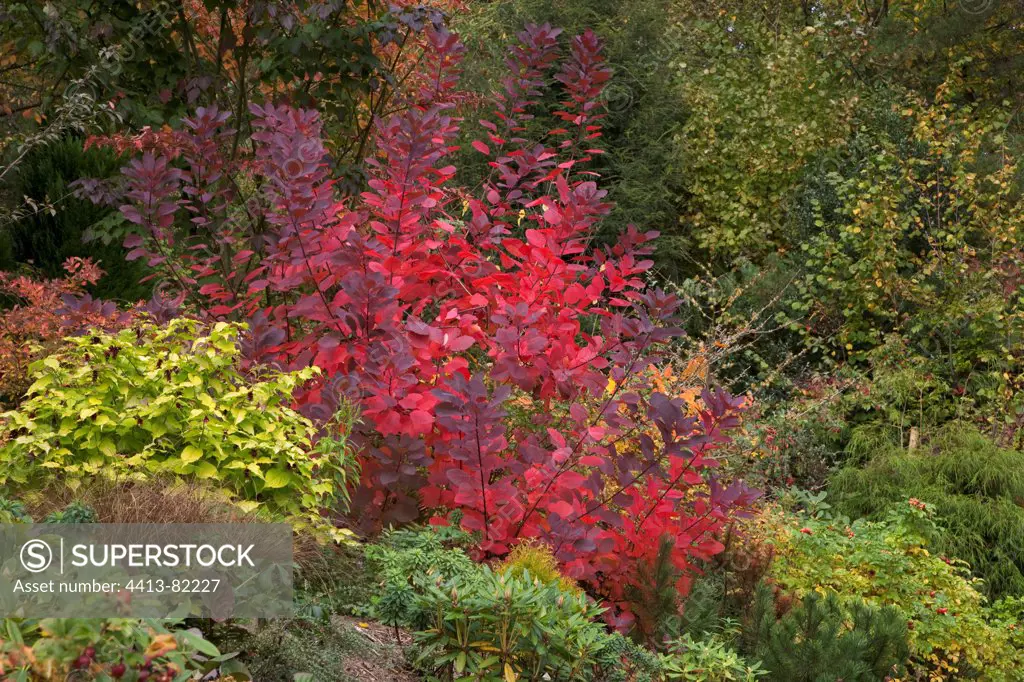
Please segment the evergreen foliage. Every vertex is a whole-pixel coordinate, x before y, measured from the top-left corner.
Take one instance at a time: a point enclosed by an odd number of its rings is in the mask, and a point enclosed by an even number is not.
[[[890,607],[876,608],[857,600],[844,606],[834,594],[823,598],[814,592],[806,595],[799,604],[780,619],[775,619],[774,603],[770,607],[763,594],[758,603],[758,655],[770,673],[769,679],[776,682],[880,682],[901,669],[909,654],[906,623],[898,611]]]
[[[836,509],[852,517],[884,518],[888,508],[912,497],[934,505],[940,523],[945,529],[934,539],[935,549],[946,555],[964,559],[984,582],[979,588],[991,597],[1024,595],[1024,507],[1024,452],[999,447],[970,427],[954,425],[938,433],[925,448],[910,452],[903,448],[873,439],[876,454],[862,467],[847,466],[834,476],[829,487]],[[869,445],[858,440],[862,449]]]
[[[649,643],[656,646],[680,630],[679,604],[681,596],[676,588],[679,572],[671,561],[673,540],[668,537],[662,537],[658,551],[653,559],[642,563],[638,573],[636,584],[632,591],[631,601],[636,605],[639,629]]]
[[[11,196],[30,199],[40,210],[23,210],[24,216],[0,225],[0,242],[5,241],[9,244],[9,261],[0,260],[0,270],[16,270],[19,264],[30,263],[46,277],[52,278],[64,275],[63,264],[70,256],[89,257],[106,271],[108,275],[90,288],[95,297],[130,302],[149,297],[150,286],[139,281],[149,272],[142,262],[126,262],[124,249],[116,242],[93,239],[86,241],[95,225],[116,212],[115,207],[99,205],[75,196],[73,182],[82,178],[106,178],[118,170],[123,159],[111,150],[95,148],[84,149],[82,138],[69,137],[34,149],[19,164],[6,189]],[[43,207],[47,204],[57,205],[52,212]]]

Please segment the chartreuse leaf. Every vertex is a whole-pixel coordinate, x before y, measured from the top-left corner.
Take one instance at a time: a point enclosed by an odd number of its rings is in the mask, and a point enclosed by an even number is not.
[[[182,450],[181,456],[181,460],[186,463],[192,463],[203,457],[203,451],[195,446],[189,445]]]
[[[291,474],[287,470],[278,468],[269,470],[265,473],[264,480],[265,487],[274,489],[281,488],[288,486],[292,478]]]
[[[102,332],[70,338],[56,352],[31,366],[37,392],[29,395],[17,410],[0,416],[0,473],[26,490],[45,487],[59,474],[69,486],[78,486],[92,478],[161,475],[205,480],[215,484],[246,511],[265,510],[272,516],[319,527],[328,534],[320,509],[346,503],[343,482],[353,475],[355,460],[343,428],[332,424],[327,442],[337,443],[327,458],[311,451],[310,444],[317,432],[311,422],[290,407],[296,386],[319,371],[310,367],[291,374],[265,371],[256,379],[240,368],[238,338],[245,325],[227,322],[208,327],[195,320],[178,318],[163,326],[143,324],[114,333]],[[264,489],[274,491],[269,497],[260,494]]]

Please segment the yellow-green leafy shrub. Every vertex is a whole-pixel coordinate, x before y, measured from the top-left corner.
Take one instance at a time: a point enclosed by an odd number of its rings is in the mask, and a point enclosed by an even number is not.
[[[911,649],[911,673],[925,673],[930,680],[969,679],[981,673],[986,681],[1018,680],[1024,653],[1014,645],[1015,631],[1021,627],[1011,616],[988,609],[985,597],[977,590],[978,580],[969,578],[964,562],[930,553],[928,540],[936,531],[930,510],[920,501],[912,500],[893,510],[883,522],[858,520],[848,527],[827,519],[780,517],[774,520],[784,528],[775,541],[776,554],[771,576],[780,589],[802,596],[812,592],[859,598],[871,604],[895,606],[908,621]]]
[[[145,324],[113,334],[99,333],[68,339],[68,347],[33,364],[33,383],[20,409],[0,415],[0,487],[14,487],[20,493],[59,481],[74,488],[91,479],[166,476],[205,480],[225,490],[245,511],[265,510],[273,515],[319,521],[319,510],[345,501],[342,496],[351,471],[351,457],[344,440],[345,425],[336,425],[333,436],[321,440],[320,452],[312,451],[313,424],[288,406],[294,390],[316,373],[315,367],[288,373],[264,371],[256,376],[244,375],[239,365],[238,337],[244,326],[220,322],[208,328],[193,320],[179,319],[164,327]]]

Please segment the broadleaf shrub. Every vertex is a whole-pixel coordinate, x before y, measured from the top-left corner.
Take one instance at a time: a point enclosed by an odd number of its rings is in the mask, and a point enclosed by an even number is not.
[[[423,667],[431,680],[479,679],[497,682],[513,679],[535,682],[546,679],[585,680],[629,679],[624,674],[637,662],[629,662],[615,642],[621,635],[608,633],[603,623],[597,620],[602,610],[585,595],[562,591],[557,582],[546,583],[534,578],[526,571],[519,575],[498,572],[484,566],[472,581],[436,581],[418,599],[418,608],[430,617],[428,628],[416,633],[417,664]],[[655,665],[654,660],[641,660],[640,667]]]
[[[857,520],[846,526],[840,521],[784,516],[770,512],[758,522],[770,527],[776,552],[769,579],[785,594],[800,597],[812,592],[833,593],[843,598],[857,598],[875,606],[891,606],[898,609],[908,623],[911,658],[909,667],[912,674],[924,674],[940,681],[984,673],[984,680],[1013,680],[1020,663],[1021,649],[1014,647],[1015,633],[1022,625],[987,609],[986,600],[962,562],[929,552],[930,539],[935,537],[934,512],[923,503],[913,499],[890,512],[884,522]]]
[[[237,324],[219,323],[208,328],[182,317],[163,327],[142,323],[114,334],[100,332],[68,339],[67,347],[33,364],[33,383],[21,408],[4,414],[0,423],[0,486],[16,486],[21,490],[44,487],[57,479],[72,487],[92,478],[123,476],[141,478],[163,475],[208,480],[226,491],[245,510],[261,508],[308,523],[320,521],[320,510],[335,505],[351,471],[346,448],[319,457],[312,449],[315,426],[289,407],[293,391],[316,375],[314,367],[289,373],[270,371],[248,377],[239,369],[239,335],[244,329]],[[344,435],[347,422],[332,425]]]
[[[688,633],[668,644],[668,652],[660,657],[664,679],[669,682],[755,682],[769,674],[758,662],[748,661],[718,637],[709,636],[704,639],[695,639]]]
[[[365,546],[365,556],[368,573],[379,578],[376,592],[362,609],[365,614],[395,627],[425,628],[428,616],[419,609],[416,598],[434,581],[470,581],[479,573],[479,569],[462,547],[445,543],[440,533],[429,529],[404,529],[384,533],[378,542]]]
[[[739,481],[714,482],[712,451],[726,442],[746,402],[719,391],[704,391],[699,404],[648,390],[644,374],[674,334],[675,297],[645,288],[653,234],[631,228],[613,245],[597,248],[591,243],[610,207],[587,164],[600,151],[600,95],[610,77],[597,36],[588,31],[560,46],[558,29],[530,24],[509,52],[508,73],[482,122],[487,139],[472,142],[492,170],[477,189],[450,185],[456,169],[449,162],[459,122],[452,115],[463,45],[439,25],[425,30],[431,75],[402,110],[378,122],[368,191],[350,202],[339,202],[329,172],[317,112],[270,104],[252,107],[252,154],[240,159],[227,152],[234,135],[230,113],[209,107],[184,120],[182,155],[174,159],[150,151],[129,162],[123,214],[136,230],[125,241],[129,259],[145,258],[197,313],[213,319],[246,319],[252,333],[245,360],[295,369],[315,364],[324,374],[297,393],[298,410],[320,423],[349,398],[363,417],[352,438],[360,449],[363,477],[353,500],[368,531],[458,509],[461,528],[479,534],[479,557],[501,556],[523,539],[547,543],[568,576],[583,582],[613,605],[607,616],[625,629],[634,621],[626,593],[639,561],[656,553],[662,536],[670,536],[681,589],[686,588],[691,560],[720,551],[714,535],[731,513],[757,497]],[[559,101],[543,139],[528,139],[526,122],[544,113],[544,92]],[[525,425],[507,426],[510,401],[524,396],[537,408]]]

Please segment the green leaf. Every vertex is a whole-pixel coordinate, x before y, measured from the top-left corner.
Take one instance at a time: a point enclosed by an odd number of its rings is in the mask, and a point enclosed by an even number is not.
[[[181,456],[181,460],[186,463],[192,463],[203,457],[203,451],[195,446],[189,445],[182,450]]]
[[[276,468],[268,471],[265,475],[265,487],[273,489],[285,487],[289,485],[291,481],[291,473],[284,469]]]
[[[195,474],[198,478],[205,479],[215,479],[219,478],[217,468],[212,464],[208,462],[200,462],[195,467]]]
[[[111,439],[104,438],[98,446],[98,449],[106,456],[110,458],[115,457],[117,453],[117,448],[115,443]]]
[[[187,644],[203,655],[212,657],[221,655],[216,646],[199,635],[187,630],[178,633],[178,636]]]

